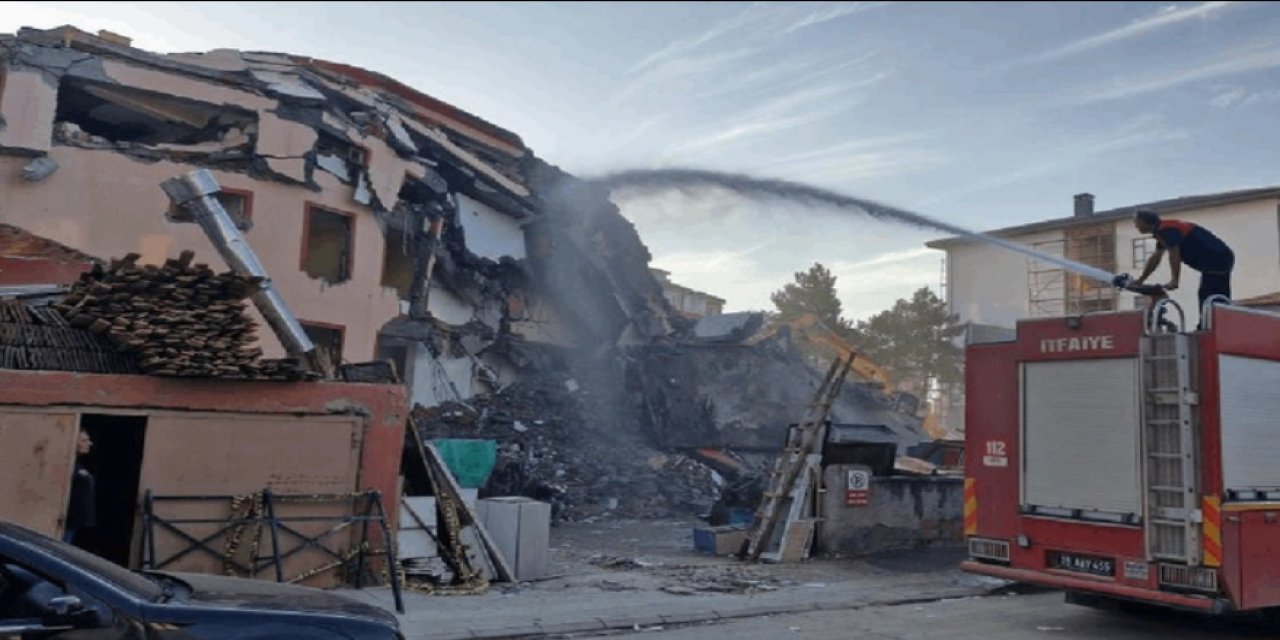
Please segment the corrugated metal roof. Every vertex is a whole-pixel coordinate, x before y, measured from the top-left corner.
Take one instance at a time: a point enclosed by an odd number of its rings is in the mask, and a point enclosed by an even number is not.
[[[13,300],[0,300],[0,369],[60,371],[111,374],[135,374],[140,372],[132,361],[118,353],[105,337],[86,330],[70,327],[59,313],[42,303]]]
[[[1127,206],[1098,212],[1089,216],[1073,216],[1002,228],[985,232],[990,235],[1005,237],[1114,221],[1131,217],[1137,210],[1148,209],[1163,214],[1225,205],[1256,200],[1280,198],[1280,186],[1272,186],[1181,197]],[[925,243],[928,248],[941,249],[974,241],[961,237],[950,237]]]

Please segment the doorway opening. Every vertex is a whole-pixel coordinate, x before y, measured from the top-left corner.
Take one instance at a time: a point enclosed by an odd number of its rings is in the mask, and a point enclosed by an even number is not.
[[[147,419],[143,416],[92,414],[82,414],[80,424],[82,430],[88,434],[93,443],[92,450],[79,461],[94,476],[96,525],[79,532],[75,541],[77,546],[123,566],[130,566],[135,524],[139,513],[139,486]]]

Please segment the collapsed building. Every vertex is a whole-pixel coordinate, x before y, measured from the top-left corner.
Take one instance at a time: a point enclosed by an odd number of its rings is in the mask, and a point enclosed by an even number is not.
[[[140,50],[118,35],[61,27],[0,37],[0,285],[66,285],[104,259],[137,253],[139,264],[160,265],[190,250],[220,269],[211,241],[170,206],[158,184],[194,168],[209,169],[223,189],[218,195],[313,342],[334,365],[372,360],[392,361],[413,407],[413,423],[427,437],[495,438],[502,451],[489,488],[555,502],[564,517],[703,512],[731,487],[733,474],[751,475],[750,455],[775,451],[818,384],[821,373],[783,339],[751,342],[762,321],[714,315],[696,323],[674,309],[649,267],[651,254],[604,189],[538,159],[519,136],[383,75],[335,62],[278,53],[223,51],[161,55]],[[906,448],[927,439],[916,416],[871,384],[854,384],[832,411],[832,421]],[[262,355],[279,358],[285,351],[275,335],[260,335]]]

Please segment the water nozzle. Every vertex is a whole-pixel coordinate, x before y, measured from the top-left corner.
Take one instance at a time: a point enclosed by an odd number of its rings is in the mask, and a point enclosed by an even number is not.
[[[1132,277],[1127,273],[1123,273],[1115,276],[1111,282],[1118,289],[1126,289],[1132,281]]]

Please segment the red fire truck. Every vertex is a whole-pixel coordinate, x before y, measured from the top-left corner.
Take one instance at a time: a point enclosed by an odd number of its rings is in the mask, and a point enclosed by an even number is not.
[[[1012,341],[969,345],[966,351],[966,436],[965,529],[970,559],[963,564],[965,571],[1066,590],[1070,601],[1092,603],[1101,599],[1129,600],[1214,613],[1280,607],[1280,315],[1221,304],[1203,309],[1203,328],[1188,331],[1149,312],[1137,311],[1021,321]],[[1172,301],[1160,301],[1160,311],[1180,311]]]

